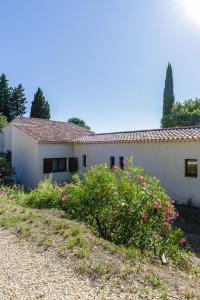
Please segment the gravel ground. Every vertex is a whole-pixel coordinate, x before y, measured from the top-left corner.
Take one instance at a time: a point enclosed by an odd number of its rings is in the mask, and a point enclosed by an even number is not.
[[[87,278],[78,278],[67,262],[64,264],[48,252],[38,252],[27,242],[18,241],[16,237],[7,230],[0,229],[0,300],[16,299],[14,300],[47,299],[52,300],[57,299],[61,300],[62,299],[101,299],[100,291],[95,288]],[[117,295],[110,295],[109,299],[117,299]]]

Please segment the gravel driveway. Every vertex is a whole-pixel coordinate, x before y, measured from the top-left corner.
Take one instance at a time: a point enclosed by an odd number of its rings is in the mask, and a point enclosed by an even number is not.
[[[27,242],[18,241],[16,237],[7,230],[0,229],[0,300],[15,299],[15,300],[46,299],[52,300],[71,299],[69,300],[78,299],[101,299],[101,295],[97,289],[85,278],[78,278],[68,264],[66,259],[65,265],[61,261],[49,252],[39,252]],[[113,294],[108,299],[117,299]]]

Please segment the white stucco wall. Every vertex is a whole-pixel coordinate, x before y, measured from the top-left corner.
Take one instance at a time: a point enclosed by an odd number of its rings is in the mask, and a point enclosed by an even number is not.
[[[11,151],[12,149],[12,132],[13,132],[12,128],[13,128],[12,124],[15,123],[22,123],[22,120],[17,117],[15,118],[9,123],[8,124],[7,126],[3,128],[2,132],[3,138],[3,152],[5,153],[7,151]]]
[[[11,143],[12,135],[12,128],[11,124],[8,124],[3,130],[2,132],[3,136],[3,152],[5,152],[9,150],[10,152],[12,147],[11,148],[12,141]]]
[[[4,133],[0,132],[0,153],[3,153],[4,151],[4,140],[3,142],[4,138],[3,140],[3,134]]]
[[[38,144],[38,142],[25,133],[24,133],[17,128],[13,126],[11,128],[12,144],[11,142],[12,160],[12,165],[15,169],[16,173],[14,177],[16,178],[17,182],[31,188],[37,186],[41,180],[50,174],[43,174],[43,158],[67,158],[72,156],[72,145],[46,144]],[[65,182],[71,179],[71,175],[69,171],[65,172],[60,172],[52,173],[53,180],[59,183]]]
[[[139,165],[143,167],[145,173],[158,177],[161,181],[162,186],[165,187],[169,195],[180,204],[187,203],[188,199],[192,199],[193,205],[200,206],[200,142],[194,142],[190,143],[151,143],[139,144],[135,143],[131,144],[103,144],[75,145],[73,155],[79,158],[79,162],[80,172],[85,172],[87,168],[82,167],[82,155],[87,154],[87,162],[88,168],[94,164],[105,163],[110,164],[110,156],[115,156],[115,163],[118,164],[119,160],[119,156],[125,156],[123,157],[133,156],[135,165]],[[198,159],[198,177],[196,178],[185,177],[185,159]]]
[[[66,160],[70,157],[72,156],[72,147],[71,145],[61,144],[38,144],[38,154],[39,172],[38,177],[41,179],[49,175],[47,174],[43,174],[43,159],[46,158],[66,158]],[[60,183],[68,181],[72,178],[70,172],[66,171],[67,172],[56,172],[52,173],[52,176],[53,180]]]
[[[11,129],[12,133],[11,132],[12,140],[11,148],[12,156],[12,166],[14,167],[15,171],[16,174],[14,176],[17,180],[18,183],[22,184],[27,187],[33,187],[37,184],[39,179],[38,172],[39,168],[38,153],[38,146],[37,141],[33,139],[28,135],[22,132],[17,128],[13,126],[12,127]]]

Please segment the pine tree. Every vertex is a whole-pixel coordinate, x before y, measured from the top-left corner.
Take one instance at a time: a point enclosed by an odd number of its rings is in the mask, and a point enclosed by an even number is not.
[[[15,117],[20,115],[21,116],[26,113],[26,108],[25,104],[27,103],[25,93],[24,95],[24,90],[22,84],[19,84],[18,86],[12,89],[12,92],[10,98],[10,111],[11,119],[15,118]]]
[[[171,115],[173,105],[175,100],[174,93],[173,80],[173,76],[172,67],[170,63],[168,63],[166,74],[165,85],[163,97],[163,116],[161,122],[162,128],[165,128],[170,127],[170,113]]]
[[[11,89],[10,89],[8,81],[4,73],[0,77],[0,114],[1,114],[7,117],[8,121],[12,120],[11,119],[10,108],[10,101]]]
[[[50,119],[50,109],[48,101],[46,101],[42,91],[39,87],[34,96],[34,100],[32,102],[30,117],[38,118],[49,119]]]

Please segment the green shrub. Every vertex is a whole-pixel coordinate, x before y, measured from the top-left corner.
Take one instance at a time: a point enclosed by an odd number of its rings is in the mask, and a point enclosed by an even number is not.
[[[172,224],[177,215],[172,201],[161,186],[159,180],[146,175],[142,176],[142,170],[139,166],[134,168],[130,159],[125,170],[115,167],[111,170],[105,165],[97,165],[92,167],[88,172],[83,175],[83,180],[81,181],[78,175],[74,175],[74,183],[66,185],[62,194],[62,206],[69,216],[82,220],[91,226],[96,232],[100,236],[115,243],[138,248],[143,252],[161,257],[163,255],[172,257],[173,259],[177,259],[180,246],[180,240],[182,236],[182,231],[173,229]]]
[[[12,175],[14,171],[11,166],[11,162],[8,160],[7,159],[6,155],[2,154],[0,154],[0,175],[4,177],[6,176],[10,176]]]
[[[33,189],[25,198],[25,204],[34,208],[57,208],[59,207],[60,199],[61,192],[59,187],[54,183],[53,182],[51,178],[47,178],[40,182],[37,188]]]

